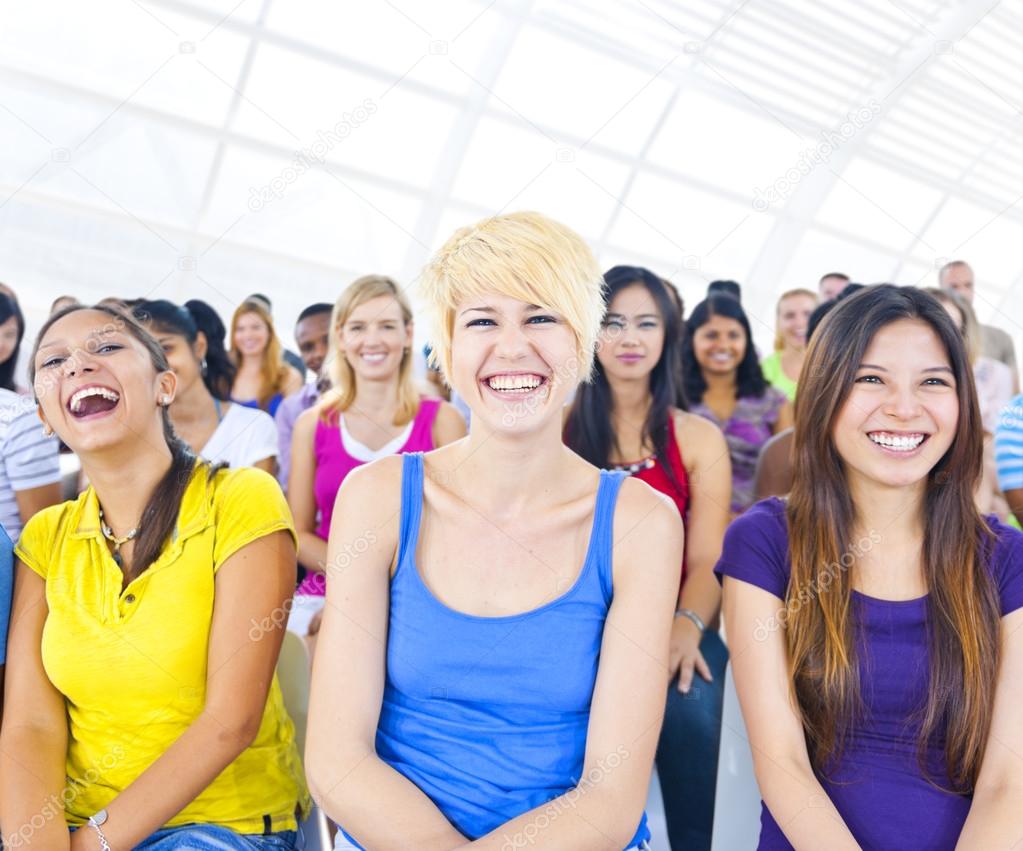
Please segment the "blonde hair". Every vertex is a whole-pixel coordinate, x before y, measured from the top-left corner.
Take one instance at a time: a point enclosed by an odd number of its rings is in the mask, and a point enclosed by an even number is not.
[[[421,291],[426,304],[432,349],[431,360],[449,382],[453,367],[451,349],[455,311],[463,301],[494,292],[551,310],[561,315],[575,335],[580,379],[587,382],[591,375],[595,348],[605,310],[603,277],[595,258],[582,238],[566,226],[536,212],[518,212],[485,219],[472,226],[457,230],[427,264],[422,274]]]
[[[345,355],[338,346],[342,328],[356,308],[376,298],[389,296],[399,305],[406,329],[412,321],[413,315],[409,303],[401,289],[393,279],[380,275],[367,275],[356,280],[345,289],[335,304],[331,314],[327,369],[332,388],[320,408],[320,419],[327,422],[353,405],[356,399],[357,387],[356,375]],[[412,359],[410,349],[406,348],[403,353],[398,372],[398,406],[393,424],[400,427],[414,419],[419,408],[420,398],[412,377]]]
[[[271,315],[261,302],[253,300],[246,300],[235,310],[231,321],[229,358],[237,366],[241,366],[242,357],[235,344],[235,334],[238,323],[242,316],[249,314],[255,314],[264,322],[268,330],[268,343],[262,354],[260,368],[261,384],[257,399],[261,408],[266,406],[275,394],[282,390],[287,376],[287,365],[283,359],[283,349],[275,332]]]
[[[799,296],[806,296],[812,299],[816,307],[819,301],[818,295],[809,289],[803,288],[795,288],[784,292],[779,298],[776,305],[776,328],[774,342],[774,351],[782,351],[784,348],[784,336],[777,324],[782,304],[788,298]]]
[[[982,347],[980,326],[975,313],[969,302],[958,293],[948,289],[927,287],[923,289],[943,304],[950,304],[957,308],[963,318],[963,324],[959,329],[963,336],[968,358],[971,365],[975,363],[981,352]],[[967,265],[961,261],[953,261],[962,265]]]

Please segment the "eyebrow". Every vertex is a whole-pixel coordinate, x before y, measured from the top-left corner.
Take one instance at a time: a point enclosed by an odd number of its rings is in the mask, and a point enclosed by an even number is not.
[[[489,314],[497,314],[500,312],[495,308],[488,306],[478,306],[463,309],[460,313],[460,316],[470,312],[479,312]],[[535,312],[545,310],[542,306],[531,304],[526,306],[526,312]]]
[[[58,339],[39,346],[37,351],[40,352],[46,349],[58,347],[68,347],[68,342],[64,339]],[[94,336],[103,336],[111,339],[113,336],[124,337],[123,332],[111,330],[109,331],[99,331]],[[90,338],[94,335],[90,333]]]
[[[932,367],[927,367],[920,371],[925,372],[945,372],[951,374],[955,374],[950,366],[934,366]],[[864,363],[859,365],[859,369],[871,369],[882,372],[888,372],[888,370],[882,366],[878,365]]]

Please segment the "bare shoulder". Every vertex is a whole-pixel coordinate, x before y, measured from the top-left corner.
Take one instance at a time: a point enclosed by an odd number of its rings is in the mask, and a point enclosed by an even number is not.
[[[305,432],[313,430],[316,422],[320,414],[321,409],[319,404],[315,404],[299,414],[295,421],[293,429],[293,434],[301,431]]]
[[[644,542],[648,545],[655,545],[664,538],[678,537],[681,543],[683,524],[676,505],[670,497],[658,491],[643,481],[630,477],[622,482],[615,513],[615,543],[631,538]]]
[[[393,501],[389,498],[393,495],[397,498],[400,494],[400,490],[404,455],[389,455],[372,462],[355,467],[345,477],[339,493],[344,492],[353,503],[357,499],[386,506]],[[392,507],[397,508],[397,502]]]
[[[709,420],[699,415],[676,409],[673,413],[676,437],[684,463],[690,468],[701,460],[705,460],[709,463],[718,459],[722,453],[728,454],[727,443],[719,427]]]

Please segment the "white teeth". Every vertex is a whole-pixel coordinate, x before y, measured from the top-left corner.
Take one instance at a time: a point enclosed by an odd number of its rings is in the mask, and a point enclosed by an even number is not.
[[[898,451],[911,451],[917,447],[924,439],[925,435],[921,434],[905,435],[897,435],[886,433],[872,433],[868,435],[873,442],[886,448]]]
[[[542,382],[542,377],[535,375],[499,375],[488,378],[487,382],[491,388],[500,391],[530,391],[538,387]]]
[[[382,361],[386,357],[386,353],[365,353],[361,355],[363,359],[374,363]]]
[[[89,397],[98,395],[116,403],[119,399],[119,395],[113,391],[103,387],[93,386],[81,390],[75,393],[70,400],[69,407],[72,413],[79,413],[83,400]]]

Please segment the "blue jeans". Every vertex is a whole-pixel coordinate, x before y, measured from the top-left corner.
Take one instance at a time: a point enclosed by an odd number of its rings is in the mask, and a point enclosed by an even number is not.
[[[700,644],[700,650],[714,678],[712,682],[706,682],[698,672],[694,674],[689,694],[682,694],[677,687],[677,675],[669,682],[665,718],[656,754],[656,764],[664,805],[670,845],[676,851],[710,851],[713,824],[715,790],[723,701],[723,691],[728,652],[718,633],[707,630]]]
[[[199,825],[188,825],[158,830],[135,847],[134,851],[293,851],[296,847],[296,831],[284,831],[268,834],[240,834],[219,825]]]

